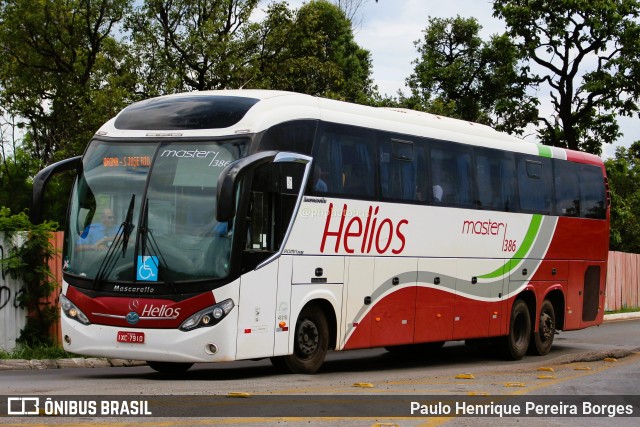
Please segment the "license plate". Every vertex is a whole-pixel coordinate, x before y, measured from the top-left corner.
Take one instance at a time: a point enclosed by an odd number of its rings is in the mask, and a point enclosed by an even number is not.
[[[144,343],[145,335],[144,337],[144,332],[119,331],[118,331],[117,336],[117,342],[126,343],[140,343],[138,344]]]

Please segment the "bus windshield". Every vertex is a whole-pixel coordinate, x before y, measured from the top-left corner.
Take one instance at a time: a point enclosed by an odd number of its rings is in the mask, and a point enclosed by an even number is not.
[[[248,139],[235,139],[228,140],[185,142],[108,142],[100,140],[92,141],[83,159],[83,169],[76,182],[72,195],[65,241],[64,272],[92,280],[95,287],[104,282],[170,283],[172,287],[182,281],[224,278],[229,271],[231,241],[233,234],[233,221],[220,223],[216,221],[216,199],[218,178],[224,167],[246,154]]]

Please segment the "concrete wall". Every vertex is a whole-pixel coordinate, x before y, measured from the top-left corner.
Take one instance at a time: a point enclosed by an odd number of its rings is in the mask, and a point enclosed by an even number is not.
[[[18,307],[18,298],[23,291],[21,283],[11,277],[5,270],[0,272],[0,350],[11,351],[15,349],[16,341],[20,334],[21,329],[25,328],[27,311]],[[0,256],[4,259],[8,257],[9,251],[9,246],[4,239],[4,233],[0,232]]]

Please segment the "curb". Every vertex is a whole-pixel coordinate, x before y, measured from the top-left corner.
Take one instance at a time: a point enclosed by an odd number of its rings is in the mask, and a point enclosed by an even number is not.
[[[34,359],[30,360],[22,359],[0,359],[0,371],[11,370],[38,370],[51,369],[74,368],[93,368],[116,367],[123,367],[146,366],[147,362],[127,359],[97,358],[83,358],[56,359]],[[640,319],[640,312],[631,312],[627,313],[621,313],[604,315],[603,322]],[[617,357],[625,357],[618,354]],[[597,357],[601,358],[599,354]]]
[[[610,321],[625,320],[640,319],[640,312],[627,312],[629,313],[624,313],[610,314],[604,315],[604,322]]]
[[[0,371],[7,370],[38,370],[51,369],[74,368],[89,368],[120,367],[145,366],[147,362],[124,359],[94,358],[68,358],[66,359],[34,359],[30,360],[22,359],[12,359],[0,360]]]

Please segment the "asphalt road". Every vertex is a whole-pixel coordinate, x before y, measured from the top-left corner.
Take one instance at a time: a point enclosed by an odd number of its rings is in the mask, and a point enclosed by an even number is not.
[[[407,404],[406,414],[378,415],[379,409],[399,396],[407,400],[435,399],[441,402],[451,402],[474,395],[504,400],[519,396],[551,396],[552,401],[580,397],[607,395],[639,395],[640,365],[640,319],[606,323],[596,328],[558,334],[550,355],[540,357],[530,356],[518,362],[507,362],[496,357],[489,348],[467,346],[460,342],[448,343],[440,352],[429,355],[400,356],[379,349],[332,353],[317,375],[278,375],[267,360],[197,365],[182,376],[161,375],[144,366],[116,368],[94,368],[0,371],[0,395],[79,396],[125,395],[129,398],[151,399],[156,408],[166,410],[173,403],[161,397],[165,395],[197,396],[186,407],[170,409],[181,418],[112,418],[108,425],[306,425],[426,425],[509,425],[526,422],[528,426],[637,425],[639,418],[586,418],[546,416],[531,418],[490,418],[438,416],[411,418]],[[99,424],[106,419],[91,416],[75,418],[45,416],[34,418],[0,418],[0,424],[28,425],[53,423],[80,426]],[[241,408],[240,413],[230,417],[215,417],[230,404]],[[262,415],[261,405],[283,408],[281,416]],[[336,409],[337,401],[352,416],[344,419]],[[197,418],[183,418],[194,414],[204,416]],[[227,396],[246,396],[242,400]]]

